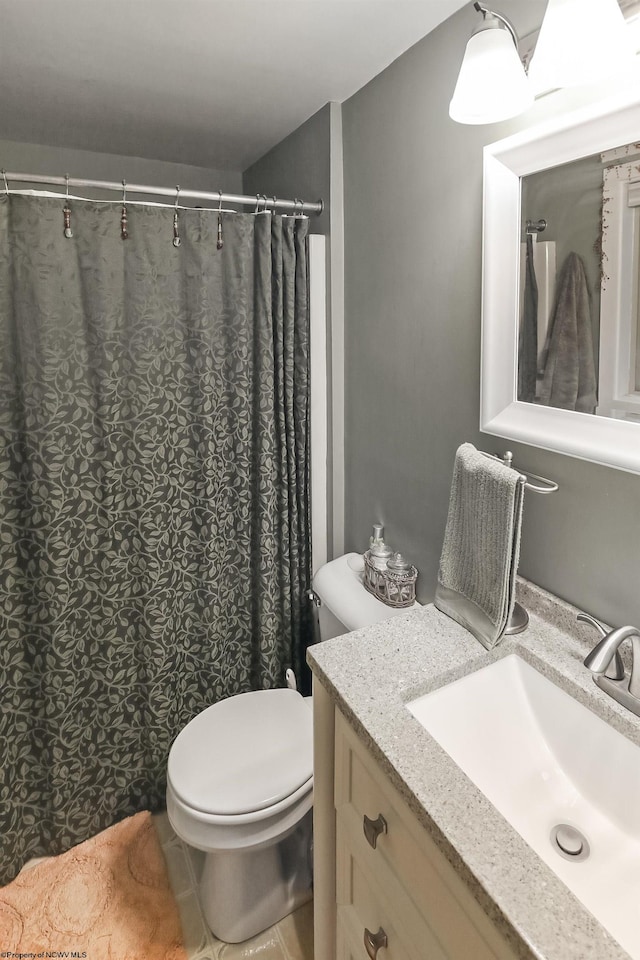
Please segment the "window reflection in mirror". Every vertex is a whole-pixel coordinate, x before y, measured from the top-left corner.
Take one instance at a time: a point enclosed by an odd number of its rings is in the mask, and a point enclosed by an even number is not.
[[[640,326],[638,318],[640,255],[640,144],[631,144],[521,178],[521,237],[518,366],[518,401],[618,418],[640,420]]]

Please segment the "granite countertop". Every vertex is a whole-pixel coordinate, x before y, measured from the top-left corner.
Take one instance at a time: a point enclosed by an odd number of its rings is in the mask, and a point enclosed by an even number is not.
[[[514,652],[640,746],[640,721],[596,687],[582,661],[597,639],[594,629],[575,621],[577,610],[519,577],[518,597],[530,614],[530,624],[524,633],[506,638],[490,653],[468,632],[430,604],[380,623],[313,646],[307,656],[316,680],[321,683],[386,772],[413,811],[519,957],[544,960],[628,960],[628,955],[519,835],[405,707],[406,702]]]

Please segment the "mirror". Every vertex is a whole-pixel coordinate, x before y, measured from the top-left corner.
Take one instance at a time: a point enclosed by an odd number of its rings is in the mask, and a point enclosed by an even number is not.
[[[625,93],[486,147],[484,157],[483,309],[481,392],[481,431],[623,469],[640,473],[640,328],[638,318],[638,277],[640,258],[640,131],[638,94]]]

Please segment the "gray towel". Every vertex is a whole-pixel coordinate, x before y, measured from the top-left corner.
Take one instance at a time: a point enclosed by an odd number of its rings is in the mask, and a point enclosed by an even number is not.
[[[583,262],[577,254],[571,252],[565,260],[557,282],[555,302],[542,362],[544,373],[539,402],[544,405],[594,414],[597,400],[592,330],[587,279]]]
[[[435,606],[469,630],[488,650],[503,636],[515,601],[515,580],[518,564],[524,483],[520,474],[500,461],[489,458],[477,451],[471,443],[464,443],[456,452],[448,515],[441,557],[435,600]]]

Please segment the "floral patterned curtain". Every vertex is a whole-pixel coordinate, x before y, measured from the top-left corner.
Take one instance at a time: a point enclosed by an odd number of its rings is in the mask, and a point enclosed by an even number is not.
[[[172,210],[148,205],[128,205],[128,239],[121,238],[119,205],[72,201],[72,238],[64,237],[61,199],[11,195],[0,198],[0,690],[0,883],[9,881],[28,857],[61,851],[135,811],[163,806],[168,749],[180,729],[205,706],[238,692],[283,685],[285,668],[302,672],[308,628],[305,598],[310,576],[308,465],[308,396],[309,360],[306,220],[262,214],[224,214],[222,250],[216,247],[217,216],[204,210],[180,211],[181,245],[173,246]]]

